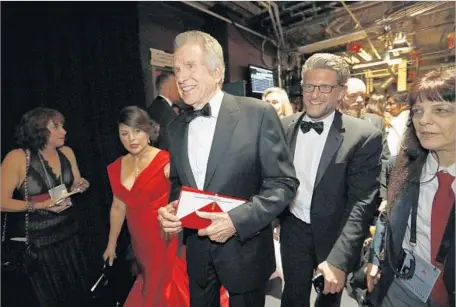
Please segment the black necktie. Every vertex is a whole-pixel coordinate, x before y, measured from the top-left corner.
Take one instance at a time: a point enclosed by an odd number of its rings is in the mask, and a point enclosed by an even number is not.
[[[300,125],[300,127],[303,133],[305,133],[309,132],[312,127],[318,134],[321,134],[323,132],[324,126],[323,122],[314,122],[302,121]]]
[[[198,116],[209,117],[211,116],[211,110],[209,102],[208,104],[207,102],[203,108],[199,110],[195,110],[192,108],[187,109],[185,112],[185,117],[187,122],[189,123]]]

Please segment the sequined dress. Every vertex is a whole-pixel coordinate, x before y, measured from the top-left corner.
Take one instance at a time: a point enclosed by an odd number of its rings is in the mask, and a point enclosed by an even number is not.
[[[29,224],[28,229],[29,241],[36,247],[38,262],[33,272],[29,278],[34,290],[34,294],[41,307],[75,307],[87,306],[89,294],[89,285],[86,284],[87,268],[86,262],[79,239],[79,225],[76,214],[74,199],[73,206],[60,213],[55,213],[44,210],[38,210],[29,214]],[[58,150],[61,167],[61,178],[56,176],[52,169],[44,158],[40,159],[38,152],[31,152],[30,166],[27,177],[29,198],[47,194],[50,187],[54,187],[64,183],[69,192],[74,180],[70,162],[63,153]],[[9,213],[8,218],[7,229],[8,237],[25,237],[25,213]],[[25,195],[24,182],[16,192],[17,198],[24,199]]]

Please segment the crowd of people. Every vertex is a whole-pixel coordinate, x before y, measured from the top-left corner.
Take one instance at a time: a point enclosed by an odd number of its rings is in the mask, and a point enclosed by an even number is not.
[[[436,69],[425,74],[406,92],[368,95],[363,80],[350,77],[350,68],[342,57],[328,53],[316,53],[303,64],[301,75],[303,111],[298,112],[283,89],[274,87],[265,91],[262,99],[234,96],[222,91],[225,71],[222,46],[211,35],[198,31],[187,31],[175,37],[173,73],[163,73],[155,84],[159,94],[148,110],[135,106],[125,107],[118,116],[118,136],[127,153],[106,166],[113,197],[110,213],[110,229],[103,258],[109,266],[116,262],[116,245],[123,223],[127,222],[138,275],[124,305],[164,307],[264,307],[267,281],[278,276],[283,282],[282,307],[309,306],[314,277],[320,273],[324,281],[314,306],[340,306],[342,292],[353,280],[355,271],[362,270],[361,285],[365,293],[363,304],[386,307],[419,306],[445,307],[454,306],[454,224],[456,124],[455,87],[456,69]],[[15,252],[12,260],[31,286],[17,306],[88,306],[87,268],[78,235],[80,217],[75,214],[72,195],[83,192],[91,185],[81,175],[74,152],[65,143],[64,117],[58,110],[38,108],[23,114],[18,131],[19,148],[9,152],[2,162],[1,209],[7,218],[2,231],[2,242]],[[228,212],[197,212],[198,217],[210,221],[209,226],[201,229],[184,228],[177,212],[182,186],[246,201]],[[372,224],[378,225],[367,255],[362,255]]]

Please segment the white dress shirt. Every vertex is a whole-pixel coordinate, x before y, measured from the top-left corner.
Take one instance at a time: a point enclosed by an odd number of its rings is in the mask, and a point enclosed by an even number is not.
[[[188,156],[192,172],[194,176],[198,189],[202,190],[204,187],[207,165],[216,126],[216,124],[224,93],[220,89],[208,102],[211,108],[211,117],[205,117],[201,116],[197,117],[189,123],[188,132]]]
[[[335,116],[335,111],[323,120],[324,128],[323,132],[319,134],[313,129],[304,134],[299,126],[297,137],[294,158],[294,164],[297,176],[300,182],[296,197],[290,206],[290,212],[299,219],[306,223],[311,224],[310,213],[313,192],[318,168],[325,143]],[[301,120],[306,121],[315,122],[306,115]]]
[[[427,262],[431,262],[431,245],[430,241],[431,229],[431,217],[433,200],[438,188],[438,180],[436,176],[437,171],[444,170],[454,176],[456,175],[456,163],[446,168],[439,167],[438,163],[431,153],[429,154],[425,164],[423,167],[420,182],[421,182],[419,194],[417,217],[416,234],[417,245],[413,250],[415,254]],[[411,250],[410,242],[411,222],[411,216],[409,216],[408,223],[402,246],[405,249]],[[453,182],[452,188],[456,195],[456,182]]]
[[[170,106],[172,106],[172,102],[166,97],[162,95],[159,94],[158,96],[162,97],[169,105]]]
[[[405,133],[406,127],[410,112],[409,110],[405,110],[391,120],[390,126],[388,129],[387,142],[391,155],[394,156],[398,155],[403,137],[404,133]]]

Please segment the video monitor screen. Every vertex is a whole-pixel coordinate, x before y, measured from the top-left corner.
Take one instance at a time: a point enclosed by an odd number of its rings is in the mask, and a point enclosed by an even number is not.
[[[251,92],[253,93],[257,93],[261,94],[267,89],[275,86],[274,81],[274,73],[272,70],[250,65],[249,68],[249,72],[251,84]]]

